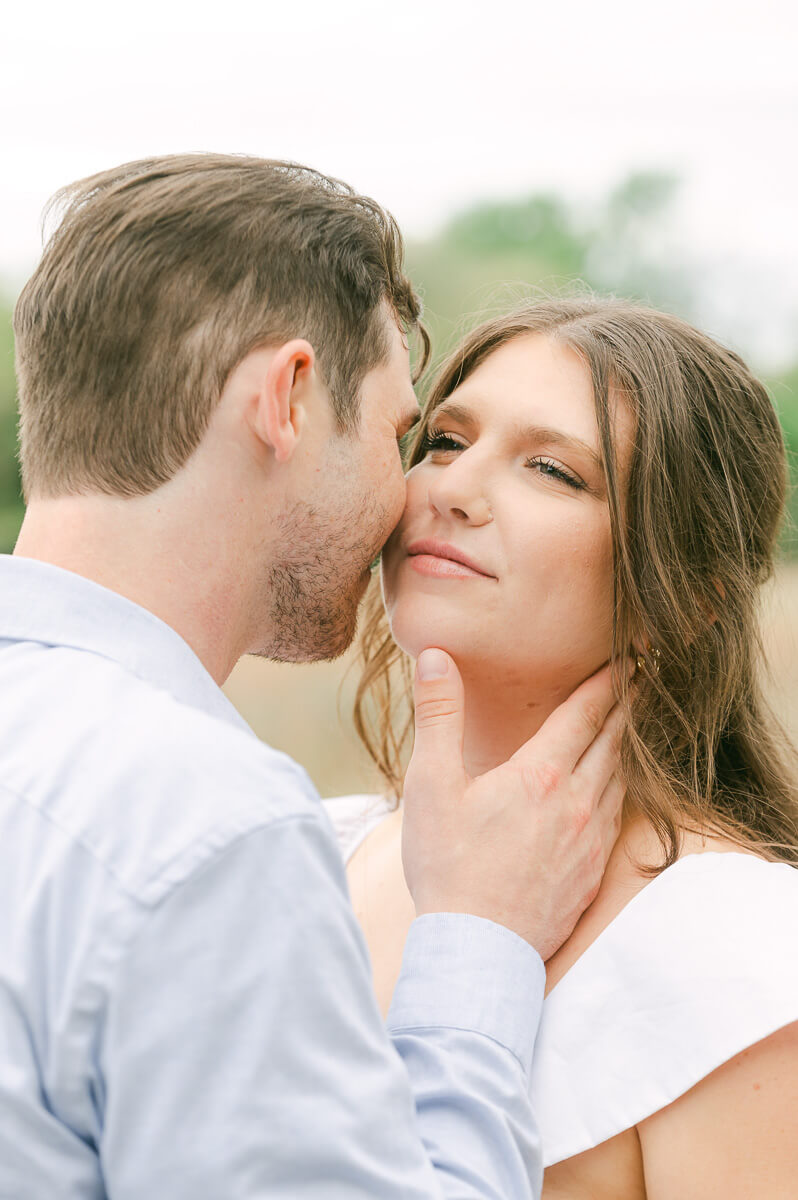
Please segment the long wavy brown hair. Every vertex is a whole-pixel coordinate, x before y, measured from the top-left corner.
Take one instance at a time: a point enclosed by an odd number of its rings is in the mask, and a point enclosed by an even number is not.
[[[653,647],[632,687],[620,670],[619,696],[628,716],[622,754],[629,810],[647,817],[663,845],[662,869],[678,858],[682,829],[716,832],[772,858],[798,864],[798,795],[793,747],[764,702],[760,684],[763,658],[759,626],[759,588],[771,576],[788,483],[785,447],[780,426],[766,389],[736,354],[676,317],[630,303],[591,297],[537,301],[483,324],[470,333],[436,373],[408,458],[409,467],[422,460],[429,421],[436,408],[493,352],[516,337],[539,333],[566,345],[581,357],[591,373],[606,481],[614,551],[614,611],[612,661],[619,663],[640,643]],[[389,791],[398,799],[412,724],[410,664],[392,640],[377,588],[369,598],[360,641],[363,669],[356,700],[355,724]],[[612,406],[620,399],[630,407],[635,429],[627,481],[620,481],[613,437]]]

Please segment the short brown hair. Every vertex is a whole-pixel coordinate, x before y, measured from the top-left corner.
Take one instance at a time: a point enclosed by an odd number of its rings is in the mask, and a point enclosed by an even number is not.
[[[765,388],[736,354],[676,317],[616,299],[587,296],[535,302],[483,324],[469,334],[436,374],[409,456],[410,466],[424,458],[429,427],[437,407],[492,353],[515,338],[537,334],[554,339],[579,355],[591,376],[606,477],[614,550],[615,611],[612,662],[624,662],[638,639],[649,640],[662,657],[650,657],[631,691],[621,670],[620,687],[628,718],[624,760],[628,805],[648,818],[663,844],[663,867],[676,860],[682,828],[714,829],[766,855],[798,865],[798,794],[793,747],[767,708],[759,687],[758,588],[770,577],[787,488],[786,453],[777,415]],[[391,639],[379,594],[373,592],[361,637],[364,666],[356,707],[356,727],[393,793],[400,792],[403,757],[413,720],[394,723],[410,685],[406,658]],[[624,398],[636,423],[628,481],[623,488],[615,458],[612,405],[615,394]],[[395,666],[402,670],[397,696]]]
[[[359,386],[365,374],[384,360],[387,351],[385,303],[405,329],[417,325],[421,305],[402,269],[403,243],[395,220],[377,204],[341,182],[294,163],[240,156],[210,154],[173,156],[130,163],[68,186],[50,202],[67,207],[15,309],[23,487],[28,496],[99,492],[129,496],[150,493],[174,475],[198,446],[229,373],[251,349],[300,336],[311,341],[342,432],[357,428]]]

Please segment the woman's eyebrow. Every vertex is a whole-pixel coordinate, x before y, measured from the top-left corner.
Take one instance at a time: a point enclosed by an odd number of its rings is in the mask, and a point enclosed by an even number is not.
[[[588,457],[598,471],[604,471],[603,459],[593,446],[584,440],[564,431],[546,425],[515,423],[510,428],[510,435],[515,441],[557,445],[580,452]],[[479,424],[479,419],[472,409],[458,403],[454,402],[441,404],[431,416],[431,421],[442,418],[447,418],[469,428],[473,428]]]
[[[478,423],[478,419],[475,415],[472,410],[463,405],[454,402],[450,403],[444,402],[430,413],[430,422],[442,417],[447,418],[455,421],[460,424],[473,427]]]
[[[541,442],[548,445],[558,445],[586,455],[598,471],[604,471],[603,459],[593,446],[582,439],[552,427],[537,425],[519,425],[514,427],[513,432],[516,438],[520,441]]]

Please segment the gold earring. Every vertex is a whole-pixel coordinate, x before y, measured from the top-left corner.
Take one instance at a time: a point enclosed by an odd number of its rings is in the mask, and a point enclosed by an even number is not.
[[[658,675],[660,671],[661,661],[662,656],[661,651],[648,645],[646,648],[648,657],[638,653],[636,656],[636,663],[637,671],[643,672],[649,669],[653,675]]]

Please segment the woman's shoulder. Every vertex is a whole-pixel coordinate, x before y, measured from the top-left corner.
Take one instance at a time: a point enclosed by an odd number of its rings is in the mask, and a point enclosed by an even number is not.
[[[340,850],[345,862],[350,860],[355,851],[372,831],[393,809],[388,797],[378,793],[357,793],[322,799],[322,804],[331,822]]]
[[[722,840],[687,836],[680,860],[641,887],[560,979],[547,998],[537,1046],[532,1085],[538,1107],[547,1164],[557,1162],[600,1143],[658,1112],[737,1054],[798,1019],[798,870],[787,864],[770,862]]]

